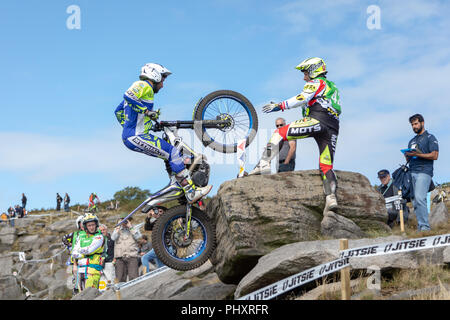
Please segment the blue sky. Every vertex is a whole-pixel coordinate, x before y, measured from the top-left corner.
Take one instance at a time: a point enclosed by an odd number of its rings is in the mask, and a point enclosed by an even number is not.
[[[121,141],[121,129],[112,114],[124,92],[137,78],[141,66],[149,61],[161,63],[173,72],[156,98],[154,104],[162,109],[162,120],[182,120],[191,118],[193,107],[198,99],[214,90],[229,89],[243,93],[257,108],[260,124],[259,137],[250,147],[247,171],[254,166],[278,116],[284,116],[288,122],[300,118],[300,110],[290,110],[283,113],[262,114],[260,107],[270,100],[277,101],[295,96],[303,86],[302,74],[293,68],[303,59],[317,55],[325,60],[329,71],[328,76],[340,89],[343,113],[335,160],[335,169],[361,172],[375,185],[377,171],[382,168],[393,170],[404,161],[400,151],[414,135],[407,118],[414,113],[424,114],[426,127],[440,142],[440,156],[435,165],[435,181],[439,183],[450,181],[449,130],[450,108],[446,94],[449,90],[450,62],[450,4],[446,1],[431,0],[391,1],[324,0],[319,3],[308,1],[174,1],[170,2],[81,0],[60,1],[0,1],[0,79],[2,123],[0,130],[0,211],[19,203],[23,191],[28,197],[28,208],[54,207],[56,192],[70,194],[73,203],[86,203],[91,192],[96,191],[101,200],[112,198],[115,192],[127,186],[137,186],[155,191],[167,183],[162,161],[126,149]],[[319,152],[312,138],[298,142],[296,170],[317,169]],[[213,164],[211,179],[214,194],[221,183],[237,176],[237,165],[231,160],[224,164]],[[68,30],[65,22],[71,15],[65,11],[72,5],[80,6],[81,29]],[[369,5],[377,5],[380,9],[381,29],[370,30],[367,25]],[[188,137],[198,145],[198,139]],[[212,151],[204,150],[211,158]]]

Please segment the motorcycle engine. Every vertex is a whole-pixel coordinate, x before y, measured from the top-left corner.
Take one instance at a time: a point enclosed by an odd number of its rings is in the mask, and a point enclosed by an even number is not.
[[[209,178],[210,168],[209,164],[205,161],[204,160],[201,164],[197,165],[192,174],[191,177],[194,184],[199,187],[204,187],[208,185]]]

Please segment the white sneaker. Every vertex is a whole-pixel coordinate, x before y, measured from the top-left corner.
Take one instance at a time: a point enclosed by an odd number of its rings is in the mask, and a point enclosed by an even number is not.
[[[264,160],[260,160],[260,161],[255,167],[248,175],[256,175],[271,174],[271,167],[270,162]]]
[[[210,192],[213,186],[212,185],[208,185],[204,187],[199,188],[201,187],[190,188],[189,190],[185,191],[185,194],[186,198],[190,204],[192,204],[196,202],[206,195]]]
[[[326,196],[326,202],[324,210],[325,213],[329,211],[334,211],[337,207],[338,206],[336,196],[335,194],[331,194]]]

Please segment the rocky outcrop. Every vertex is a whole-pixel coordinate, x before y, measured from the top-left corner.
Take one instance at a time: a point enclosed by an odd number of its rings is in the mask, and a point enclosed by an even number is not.
[[[365,237],[366,235],[356,223],[351,220],[333,212],[330,211],[325,214],[323,219],[321,223],[321,234],[328,237],[335,238],[340,238],[355,239]]]
[[[15,277],[11,276],[3,276],[5,277],[0,277],[0,300],[23,300],[25,299],[25,295],[23,294],[22,290]]]
[[[363,231],[377,229],[390,230],[386,224],[387,216],[383,197],[371,185],[367,178],[358,173],[341,171],[335,171],[338,178],[338,215],[330,214],[323,222],[323,212],[325,200],[321,178],[318,170],[307,170],[259,176],[251,176],[226,182],[221,185],[216,195],[208,205],[207,211],[214,216],[216,223],[217,248],[211,260],[221,281],[236,284],[255,266],[260,257],[283,245],[295,242],[313,240],[323,235],[331,237],[346,235],[353,237],[364,235]]]
[[[3,223],[0,225],[4,227],[0,229],[0,252],[10,250],[12,246],[17,238],[17,229],[13,227],[8,226]]]
[[[263,176],[251,176],[224,183],[208,205],[207,212],[216,222],[217,247],[209,262],[194,270],[183,272],[171,269],[159,275],[120,291],[122,300],[158,300],[162,299],[205,300],[220,300],[237,298],[281,279],[338,258],[339,238],[348,238],[350,248],[390,242],[405,239],[399,235],[373,239],[366,238],[376,231],[392,231],[386,224],[387,215],[382,196],[374,190],[367,179],[359,173],[336,171],[339,183],[337,196],[339,205],[337,212],[323,212],[325,199],[320,176],[316,169]],[[67,250],[62,253],[61,239],[64,234],[74,231],[76,216],[60,215],[51,219],[44,217],[30,217],[16,220],[14,229],[4,223],[0,223],[0,299],[15,299],[44,300],[69,299],[71,295],[71,270],[65,264],[68,258]],[[362,258],[350,258],[351,270],[366,270],[376,266],[384,273],[399,269],[418,268],[423,264],[450,264],[450,246],[432,249]],[[117,300],[117,294],[112,289],[102,292],[89,288],[72,298],[76,300]],[[112,228],[120,214],[99,213],[100,222]],[[134,216],[133,225],[144,221],[145,215],[139,212]],[[301,291],[312,289],[317,284],[312,282],[302,287]],[[18,252],[24,252],[27,263],[19,261]],[[317,295],[317,289],[314,295],[304,296],[314,299]],[[334,286],[328,290],[336,291]],[[31,296],[25,295],[28,290]],[[47,258],[54,257],[52,261]]]

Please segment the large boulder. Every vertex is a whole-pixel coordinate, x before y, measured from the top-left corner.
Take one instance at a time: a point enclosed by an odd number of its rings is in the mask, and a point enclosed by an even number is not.
[[[237,284],[244,275],[254,267],[260,257],[283,245],[301,241],[316,240],[321,234],[321,225],[325,203],[321,178],[318,170],[307,170],[259,176],[251,176],[226,182],[221,185],[216,195],[208,205],[207,212],[214,217],[216,223],[217,247],[211,259],[221,282]],[[390,230],[386,224],[387,214],[383,197],[371,185],[368,179],[359,173],[340,171],[336,171],[338,182],[337,194],[339,215],[350,220],[363,231],[377,229]],[[333,231],[328,228],[327,236],[333,235]]]

